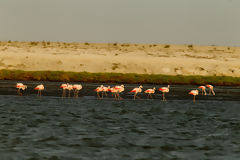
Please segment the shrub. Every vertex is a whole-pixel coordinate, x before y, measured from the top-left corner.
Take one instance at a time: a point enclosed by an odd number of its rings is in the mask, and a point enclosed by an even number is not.
[[[38,45],[38,42],[30,42],[31,45],[34,46]]]
[[[170,45],[165,45],[164,48],[170,48]]]

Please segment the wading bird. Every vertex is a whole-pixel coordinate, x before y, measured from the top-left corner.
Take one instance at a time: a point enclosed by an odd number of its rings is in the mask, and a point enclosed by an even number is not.
[[[69,92],[68,93],[68,97],[71,97],[71,90],[73,90],[73,85],[69,84],[67,85],[67,89]]]
[[[199,91],[197,90],[192,90],[188,93],[192,95],[193,95],[193,102],[195,102],[195,96],[199,94]]]
[[[199,87],[202,91],[202,96],[203,94],[206,95],[206,87],[204,86],[199,86],[198,89]]]
[[[102,99],[104,95],[107,97],[107,92],[109,91],[110,87],[110,86],[107,87],[103,86],[102,91]]]
[[[66,90],[68,86],[68,82],[67,84],[61,84],[60,88],[64,89],[63,90],[62,97],[66,97]]]
[[[213,86],[209,84],[205,85],[210,89],[209,91],[209,95],[211,95],[211,92],[214,96],[215,94],[215,93],[213,89]]]
[[[22,83],[17,83],[16,86],[17,90],[18,88],[17,92],[19,96],[22,96],[21,90],[25,90],[27,87],[27,85],[25,85]]]
[[[117,98],[117,94],[118,90],[116,89],[114,88],[116,87],[111,87],[110,89],[109,87],[109,92],[113,93],[112,94],[112,98],[113,96],[116,100]]]
[[[162,93],[163,101],[166,101],[165,94],[166,93],[170,92],[169,91],[170,85],[167,86],[169,87],[165,87],[159,88],[159,91],[163,92]]]
[[[115,86],[114,88],[116,91],[116,96],[118,99],[119,100],[124,98],[120,97],[120,92],[121,94],[124,90],[124,85],[123,84],[119,86]]]
[[[38,90],[37,96],[40,96],[41,98],[41,91],[44,90],[44,85],[42,84],[38,85],[33,89]]]
[[[142,90],[143,86],[141,84],[138,88],[134,88],[134,89],[129,92],[131,92],[135,93],[134,96],[134,100],[137,98],[135,97],[139,98],[141,98],[137,96],[137,93],[142,92]]]
[[[147,93],[147,97],[149,100],[149,97],[152,98],[152,94],[156,93],[155,92],[155,88],[156,90],[155,86],[153,89],[148,89],[143,92]]]
[[[98,100],[99,99],[101,99],[100,94],[99,96],[99,92],[102,92],[103,91],[103,87],[104,87],[102,84],[101,86],[96,88],[95,90],[97,93]]]
[[[73,85],[74,93],[74,97],[76,97],[77,98],[80,90],[82,89],[82,85],[80,84],[75,84]]]

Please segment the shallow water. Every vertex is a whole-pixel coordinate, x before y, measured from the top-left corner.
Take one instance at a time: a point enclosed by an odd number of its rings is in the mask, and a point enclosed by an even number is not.
[[[192,103],[192,96],[187,94],[189,90],[196,88],[198,86],[171,86],[170,93],[166,95],[168,102],[163,102],[159,93],[150,100],[146,99],[146,95],[140,94],[141,99],[134,101],[128,91],[138,85],[126,85],[126,92],[121,96],[125,99],[119,101],[112,99],[111,96],[102,100],[96,100],[96,93],[92,90],[100,84],[83,84],[83,89],[80,93],[78,98],[61,98],[61,90],[59,87],[60,83],[48,82],[44,82],[46,88],[41,98],[36,97],[36,93],[32,88],[39,82],[24,82],[29,85],[27,90],[22,97],[16,96],[15,81],[0,81],[0,152],[1,160],[16,160],[20,159],[33,160],[79,160],[77,159],[96,160],[104,159],[135,160],[163,159],[170,160],[240,160],[240,88],[236,87],[231,87],[215,86],[216,96],[198,96],[196,103]],[[144,85],[144,88],[150,88],[154,85]]]

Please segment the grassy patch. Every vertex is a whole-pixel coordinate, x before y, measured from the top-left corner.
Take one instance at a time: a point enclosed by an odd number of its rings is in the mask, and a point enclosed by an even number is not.
[[[125,74],[119,73],[100,73],[78,72],[74,72],[52,71],[33,71],[11,70],[0,70],[0,80],[8,80],[35,81],[49,81],[76,82],[78,81],[83,82],[106,83],[132,83],[165,84],[184,84],[201,85],[209,83],[216,85],[236,85],[240,86],[240,77],[215,76],[181,76],[159,75],[139,74],[129,73]]]

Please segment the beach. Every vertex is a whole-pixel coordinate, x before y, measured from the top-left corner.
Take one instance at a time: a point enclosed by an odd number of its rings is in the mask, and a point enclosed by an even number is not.
[[[177,75],[189,75],[212,76],[223,76],[240,77],[240,47],[218,46],[206,46],[184,45],[158,44],[153,44],[103,43],[75,43],[53,42],[17,42],[8,41],[0,43],[0,69],[31,71],[62,71],[100,73],[125,73],[148,74]]]

